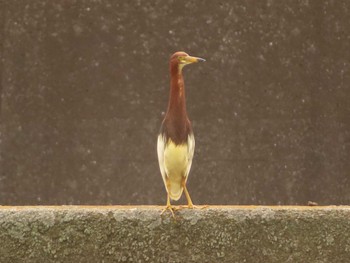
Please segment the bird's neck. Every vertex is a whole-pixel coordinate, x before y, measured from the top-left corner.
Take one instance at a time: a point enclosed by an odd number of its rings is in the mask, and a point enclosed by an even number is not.
[[[187,116],[185,94],[184,82],[182,74],[182,69],[183,68],[176,64],[170,66],[171,79],[170,94],[167,114],[173,114],[178,117],[187,118]]]

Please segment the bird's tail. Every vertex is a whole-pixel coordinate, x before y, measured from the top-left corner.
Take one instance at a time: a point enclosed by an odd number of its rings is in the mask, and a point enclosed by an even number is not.
[[[181,196],[183,191],[183,187],[182,187],[181,183],[177,183],[173,182],[175,183],[171,183],[168,190],[169,195],[171,199],[176,201],[180,199]]]

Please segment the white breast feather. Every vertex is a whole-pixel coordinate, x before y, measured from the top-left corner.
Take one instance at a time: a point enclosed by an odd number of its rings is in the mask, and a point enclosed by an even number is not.
[[[165,186],[166,184],[166,177],[165,166],[164,159],[165,143],[165,137],[161,134],[159,134],[158,137],[157,146],[157,150],[159,165],[161,173],[164,183]]]
[[[193,133],[190,133],[188,137],[188,165],[187,169],[186,176],[187,177],[190,171],[192,163],[193,155],[194,155],[195,143],[195,139]],[[186,177],[186,181],[187,179]]]

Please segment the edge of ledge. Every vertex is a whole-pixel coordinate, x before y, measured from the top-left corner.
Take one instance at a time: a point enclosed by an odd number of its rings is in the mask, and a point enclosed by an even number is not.
[[[39,205],[35,206],[31,205],[17,206],[4,206],[0,205],[0,210],[31,210],[35,209],[46,210],[46,209],[51,210],[139,210],[159,210],[164,209],[165,206],[159,205]],[[338,205],[316,206],[309,206],[287,205],[278,206],[270,205],[198,205],[196,210],[198,211],[223,209],[226,210],[254,210],[261,209],[284,210],[350,210],[350,205]],[[177,205],[172,207],[176,209],[182,207]],[[190,210],[185,208],[183,209]]]

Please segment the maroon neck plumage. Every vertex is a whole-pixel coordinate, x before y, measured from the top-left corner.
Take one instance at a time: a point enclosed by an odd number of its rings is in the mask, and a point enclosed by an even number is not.
[[[164,125],[164,131],[168,138],[177,144],[181,144],[187,142],[188,135],[191,131],[191,125],[187,115],[186,106],[185,93],[184,82],[181,69],[177,60],[170,60],[170,67],[171,81],[169,101],[167,112],[163,123]]]
[[[168,108],[167,114],[174,114],[178,116],[179,117],[185,117],[187,118],[186,106],[185,93],[184,82],[182,74],[182,70],[180,69],[178,64],[177,61],[171,61],[170,66],[171,81],[170,92]]]

